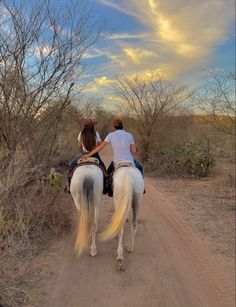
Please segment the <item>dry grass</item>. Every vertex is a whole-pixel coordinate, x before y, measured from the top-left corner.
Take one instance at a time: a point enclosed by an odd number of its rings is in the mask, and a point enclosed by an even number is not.
[[[29,264],[34,254],[44,245],[53,238],[70,229],[70,210],[66,210],[59,204],[62,197],[63,190],[62,186],[64,182],[65,178],[61,177],[60,180],[47,180],[47,175],[42,166],[37,166],[31,167],[25,156],[18,152],[8,163],[1,173],[0,202],[0,247],[1,251],[0,260],[0,302],[6,306],[24,306],[28,303],[32,302],[31,289],[34,284],[37,272],[33,272]]]

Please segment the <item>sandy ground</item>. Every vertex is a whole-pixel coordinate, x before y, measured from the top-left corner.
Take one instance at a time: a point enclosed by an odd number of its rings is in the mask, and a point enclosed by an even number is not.
[[[153,179],[156,185],[156,188],[162,192],[169,201],[173,203],[175,207],[180,213],[188,224],[190,224],[195,231],[200,233],[205,240],[208,247],[214,257],[224,265],[226,270],[230,270],[234,267],[235,255],[235,188],[231,183],[227,182],[227,177],[219,176],[200,180],[176,179],[169,180],[157,178]]]
[[[44,261],[45,265],[50,267],[50,273],[46,282],[46,294],[41,293],[45,298],[41,301],[40,306],[59,307],[88,307],[95,306],[104,307],[108,306],[113,307],[157,307],[190,307],[194,306],[205,307],[209,306],[216,307],[234,306],[234,276],[232,262],[224,262],[224,258],[215,257],[212,249],[203,233],[190,223],[179,207],[180,200],[176,200],[166,186],[160,184],[152,178],[145,178],[146,193],[143,198],[143,202],[140,214],[135,250],[133,254],[125,253],[125,272],[117,273],[115,263],[117,239],[106,242],[97,242],[98,253],[97,257],[90,257],[88,253],[84,254],[79,259],[75,256],[73,247],[74,243],[75,225],[69,235],[54,243]],[[114,211],[113,201],[105,196],[102,201],[98,233],[102,230]],[[125,228],[124,245],[128,242],[130,232],[128,221]],[[73,206],[73,202],[69,194],[66,201]],[[111,153],[107,152],[103,155],[107,161]],[[76,208],[73,217],[76,225],[77,215]]]

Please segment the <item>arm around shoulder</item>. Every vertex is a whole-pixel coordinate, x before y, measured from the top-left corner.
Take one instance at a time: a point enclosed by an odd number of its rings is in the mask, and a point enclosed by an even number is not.
[[[137,148],[135,144],[131,144],[130,146],[130,150],[132,154],[136,154],[137,152]]]
[[[86,157],[90,157],[99,152],[106,146],[107,146],[108,142],[104,141],[93,150],[89,153],[85,155],[82,156]]]

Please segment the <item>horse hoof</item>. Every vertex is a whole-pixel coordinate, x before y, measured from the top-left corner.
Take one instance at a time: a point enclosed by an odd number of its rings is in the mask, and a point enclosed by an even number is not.
[[[117,259],[117,272],[124,272],[125,270],[124,266],[123,265],[123,259]]]
[[[131,248],[129,245],[128,247],[127,245],[126,250],[128,253],[133,253],[134,252],[134,248]]]
[[[94,251],[90,251],[90,256],[94,257],[97,256],[97,250],[92,250]]]

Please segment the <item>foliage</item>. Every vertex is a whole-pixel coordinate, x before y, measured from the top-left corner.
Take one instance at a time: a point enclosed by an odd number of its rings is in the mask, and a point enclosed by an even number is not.
[[[164,175],[186,176],[199,177],[207,177],[210,173],[210,171],[214,168],[215,164],[215,160],[213,156],[205,149],[201,143],[188,142],[183,145],[179,145],[171,147],[159,149],[152,154],[152,157],[149,161],[147,165],[148,169],[155,171],[159,174]]]

